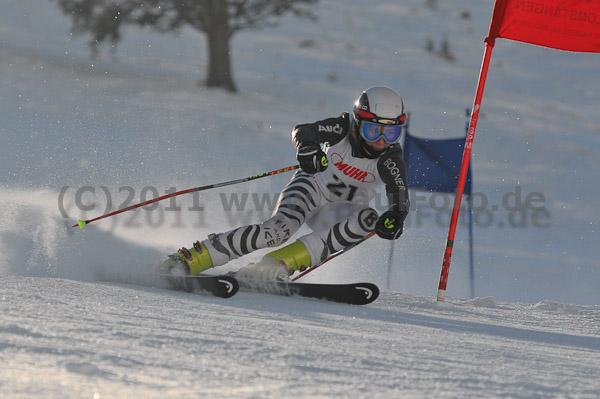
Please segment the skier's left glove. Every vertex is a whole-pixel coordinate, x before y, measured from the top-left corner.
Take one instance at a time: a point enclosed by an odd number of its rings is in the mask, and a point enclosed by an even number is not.
[[[313,174],[324,171],[328,165],[328,161],[326,155],[318,144],[314,142],[308,142],[299,145],[297,149],[297,159],[302,170],[310,174]]]
[[[389,210],[381,215],[376,223],[375,230],[376,234],[380,237],[384,239],[390,240],[394,240],[398,238],[402,235],[403,231],[403,227],[404,219],[406,218],[407,212],[403,211],[399,211]]]

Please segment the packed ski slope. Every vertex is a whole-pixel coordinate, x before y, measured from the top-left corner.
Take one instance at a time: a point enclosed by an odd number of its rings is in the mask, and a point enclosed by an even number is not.
[[[2,326],[2,371],[0,390],[5,398],[239,398],[343,397],[348,398],[475,398],[490,397],[533,398],[597,398],[600,393],[598,363],[600,342],[598,308],[542,302],[535,305],[496,303],[493,299],[455,300],[439,306],[430,299],[389,293],[367,307],[348,306],[242,292],[227,300],[139,287],[49,278],[3,277]]]
[[[69,227],[76,222],[169,191],[236,179],[296,163],[289,135],[294,124],[346,112],[362,88],[382,83],[400,90],[411,113],[411,133],[423,137],[456,137],[464,134],[464,111],[472,102],[493,1],[460,0],[449,3],[420,0],[372,2],[321,0],[315,8],[317,23],[286,17],[279,28],[241,33],[233,39],[234,74],[241,92],[235,95],[196,86],[205,69],[204,37],[185,29],[176,37],[129,29],[114,55],[105,50],[99,60],[91,60],[85,38],[69,35],[69,22],[51,1],[8,0],[0,17],[0,248],[0,398],[374,397],[379,398],[600,398],[600,279],[597,172],[600,166],[599,55],[565,53],[502,40],[496,43],[473,152],[474,185],[481,209],[475,224],[475,300],[470,298],[467,232],[462,222],[457,235],[446,303],[434,302],[448,219],[445,197],[412,192],[412,208],[403,237],[395,243],[390,267],[390,243],[374,238],[306,277],[307,281],[340,282],[372,281],[384,291],[375,303],[361,307],[243,292],[227,300],[164,290],[148,270],[170,252],[214,232],[257,221],[270,213],[273,197],[290,178],[285,175],[169,201],[151,210],[139,210],[78,229]],[[455,61],[449,62],[436,54],[446,36]],[[222,269],[228,271],[260,258],[261,251]],[[530,193],[545,206],[542,214],[526,205]]]

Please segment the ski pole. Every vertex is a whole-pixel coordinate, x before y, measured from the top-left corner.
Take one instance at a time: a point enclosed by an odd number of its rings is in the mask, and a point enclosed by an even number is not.
[[[89,220],[79,220],[77,224],[76,224],[71,227],[78,227],[82,228],[86,225],[95,221],[99,220],[125,212],[134,209],[153,203],[169,198],[184,194],[232,185],[245,182],[294,170],[299,169],[300,165],[294,165],[288,167],[252,176],[231,181],[202,186],[179,191],[162,196],[115,211]]]
[[[365,241],[377,233],[373,231],[360,239],[360,240],[354,243],[350,246],[333,254],[321,263],[312,267],[311,267],[292,279],[292,281],[295,281],[307,274],[326,263],[340,255],[347,252]]]

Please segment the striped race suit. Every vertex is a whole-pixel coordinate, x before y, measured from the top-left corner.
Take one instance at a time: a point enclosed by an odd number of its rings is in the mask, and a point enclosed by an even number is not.
[[[262,223],[245,226],[224,233],[213,235],[205,242],[215,267],[259,249],[278,246],[287,241],[305,222],[312,232],[299,238],[307,248],[311,259],[311,266],[319,264],[333,253],[347,248],[375,229],[375,224],[379,216],[369,205],[371,200],[385,190],[389,209],[407,212],[409,205],[406,170],[400,145],[396,143],[380,154],[367,154],[361,148],[352,132],[352,114],[344,113],[339,116],[296,126],[291,135],[296,147],[310,141],[322,144],[330,166],[324,171],[311,175],[302,171],[297,171],[281,193],[272,217]]]

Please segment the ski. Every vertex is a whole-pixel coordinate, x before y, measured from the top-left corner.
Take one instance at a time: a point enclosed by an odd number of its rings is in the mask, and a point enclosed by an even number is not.
[[[377,299],[380,292],[378,286],[372,283],[329,284],[315,283],[304,283],[277,281],[249,280],[236,280],[234,272],[226,275],[210,275],[202,274],[190,276],[186,275],[179,276],[166,274],[162,275],[168,283],[168,289],[193,293],[206,292],[219,297],[228,298],[236,294],[241,286],[244,290],[275,295],[304,297],[355,305],[365,305],[371,303]]]
[[[163,276],[169,285],[169,289],[179,291],[183,291],[191,293],[206,292],[218,297],[229,298],[236,294],[239,289],[239,283],[234,277],[226,275],[211,275],[201,274],[189,276],[187,275],[175,276],[177,275],[164,274]]]
[[[365,305],[375,301],[378,297],[380,292],[378,286],[372,283],[331,284],[309,283],[302,283],[275,281],[239,280],[240,284],[244,290],[269,294],[288,296],[295,296],[318,299],[335,302],[356,305]]]

